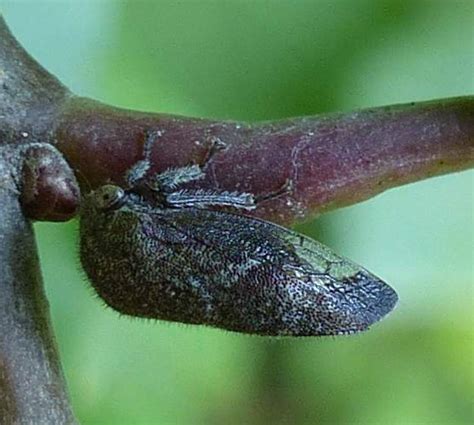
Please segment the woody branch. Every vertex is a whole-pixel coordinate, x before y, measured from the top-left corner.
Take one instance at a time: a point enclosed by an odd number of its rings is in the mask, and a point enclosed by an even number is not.
[[[56,418],[55,423],[73,423],[74,419],[69,405],[43,290],[31,220],[68,220],[77,213],[79,197],[74,174],[84,190],[108,182],[122,183],[124,172],[140,159],[146,131],[160,130],[162,137],[151,153],[152,171],[162,171],[168,167],[200,163],[213,143],[218,141],[226,147],[216,155],[199,186],[204,189],[236,190],[260,195],[279,190],[289,177],[293,182],[290,192],[263,204],[256,212],[259,216],[285,223],[310,217],[318,213],[364,200],[389,188],[441,174],[454,172],[472,167],[474,163],[474,96],[368,109],[344,114],[337,113],[252,124],[137,112],[119,109],[74,95],[28,55],[13,37],[0,16],[0,379],[0,420],[6,423],[27,423],[43,418]]]

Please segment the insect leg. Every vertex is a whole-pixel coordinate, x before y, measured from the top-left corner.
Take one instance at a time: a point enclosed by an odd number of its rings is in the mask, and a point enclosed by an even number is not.
[[[201,170],[204,170],[211,161],[215,154],[223,150],[225,150],[226,146],[226,145],[223,141],[218,138],[213,138],[204,158],[200,165]]]
[[[188,207],[205,208],[211,206],[222,206],[248,210],[252,210],[256,207],[254,196],[248,193],[231,192],[225,191],[218,192],[210,190],[205,190],[200,189],[196,190],[183,190],[170,193],[166,197],[166,201],[169,207],[176,208],[184,208]]]
[[[258,204],[262,202],[280,197],[289,194],[293,191],[293,180],[289,177],[285,182],[278,190],[258,195],[255,196],[255,203]]]
[[[202,178],[204,174],[200,166],[196,165],[176,168],[170,168],[159,174],[154,175],[147,179],[148,187],[153,190],[173,191],[181,185],[188,182]]]
[[[225,148],[223,142],[218,139],[213,139],[212,143],[207,152],[201,164],[196,164],[182,167],[170,168],[159,174],[147,178],[147,184],[150,189],[157,191],[161,191],[170,192],[177,189],[181,185],[201,178],[205,175],[204,170],[207,166],[215,154]]]
[[[137,186],[140,181],[144,180],[151,166],[150,158],[152,147],[154,143],[162,134],[162,131],[156,130],[154,131],[145,131],[145,139],[143,149],[143,159],[134,164],[125,174],[125,180],[128,188],[132,188]]]
[[[193,189],[184,189],[166,194],[166,202],[170,208],[184,208],[188,207],[205,208],[212,206],[232,207],[237,209],[254,210],[259,203],[282,196],[291,192],[293,188],[292,180],[288,179],[280,189],[276,191],[257,196],[250,193],[242,192],[217,191],[213,190]],[[176,172],[192,167],[173,170]],[[160,175],[156,177],[160,179]]]

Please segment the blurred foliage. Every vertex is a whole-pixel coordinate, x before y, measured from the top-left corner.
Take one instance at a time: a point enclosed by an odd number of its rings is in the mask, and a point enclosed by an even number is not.
[[[474,422],[473,209],[473,172],[467,172],[422,182],[391,191],[368,202],[327,215],[300,228],[388,280],[398,291],[402,301],[394,313],[366,334],[341,338],[268,340],[209,329],[126,318],[102,307],[81,274],[76,253],[76,224],[37,224],[39,247],[55,327],[75,410],[83,425],[92,424],[365,424],[466,424]],[[450,1],[341,0],[337,1],[133,1],[97,2],[93,1],[0,1],[6,19],[16,36],[37,59],[76,92],[124,107],[217,118],[260,120],[474,93],[474,2]]]

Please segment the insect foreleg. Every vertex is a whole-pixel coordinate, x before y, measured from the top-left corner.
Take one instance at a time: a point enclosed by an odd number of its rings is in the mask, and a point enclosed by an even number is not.
[[[139,182],[145,179],[148,172],[151,166],[150,158],[152,147],[154,143],[162,134],[162,132],[158,130],[154,131],[145,131],[145,139],[143,149],[143,159],[134,164],[125,174],[125,181],[127,185],[127,188],[132,188],[137,186]]]
[[[148,179],[147,184],[150,189],[155,190],[173,191],[183,184],[189,182],[202,178],[204,174],[200,166],[196,165],[189,166],[176,168],[170,168],[159,174],[154,175]]]
[[[201,170],[204,170],[211,161],[215,154],[221,151],[226,149],[226,144],[218,138],[213,138],[206,154],[199,166],[200,166]]]
[[[201,178],[205,175],[204,170],[210,162],[214,155],[221,150],[225,148],[225,145],[218,139],[213,139],[211,144],[201,164],[196,164],[183,167],[166,169],[163,173],[151,177],[147,183],[150,188],[154,190],[160,190],[169,191],[176,190],[181,185]]]
[[[145,131],[145,140],[143,148],[143,159],[139,161],[130,168],[125,175],[125,179],[128,189],[137,187],[143,180],[151,190],[169,192],[176,189],[181,185],[201,178],[205,175],[204,170],[211,160],[214,154],[225,148],[225,144],[218,139],[213,139],[211,145],[208,149],[202,162],[198,164],[174,168],[170,168],[159,174],[147,177],[148,172],[151,167],[151,162],[150,158],[153,145],[158,138],[162,136],[162,132],[158,130],[154,131]]]

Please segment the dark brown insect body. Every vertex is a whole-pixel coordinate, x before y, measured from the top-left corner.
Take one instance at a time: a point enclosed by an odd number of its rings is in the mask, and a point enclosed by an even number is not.
[[[380,279],[349,261],[336,255],[328,248],[315,241],[274,224],[243,215],[212,210],[213,205],[249,209],[255,206],[252,194],[175,190],[182,183],[199,178],[202,173],[197,165],[171,170],[150,179],[144,177],[148,168],[145,161],[136,165],[128,177],[129,189],[111,185],[104,186],[85,197],[81,213],[81,261],[95,289],[108,305],[125,314],[187,323],[202,324],[251,334],[304,336],[345,334],[364,330],[392,310],[397,300],[396,293]]]

